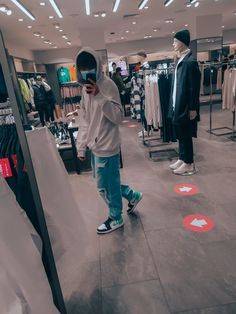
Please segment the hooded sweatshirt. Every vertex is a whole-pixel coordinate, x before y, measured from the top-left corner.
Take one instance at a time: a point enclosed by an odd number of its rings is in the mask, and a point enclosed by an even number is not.
[[[89,147],[95,156],[100,157],[110,157],[120,153],[120,141],[119,124],[121,123],[123,115],[123,111],[117,86],[115,84],[110,78],[106,77],[102,74],[102,63],[97,53],[90,48],[84,48],[79,53],[77,57],[83,52],[87,52],[94,56],[97,63],[96,83],[99,89],[99,93],[95,96],[88,94],[87,93],[85,88],[82,89],[82,96],[79,113],[79,130],[77,140],[77,145],[78,155],[81,157],[85,157],[86,148]]]

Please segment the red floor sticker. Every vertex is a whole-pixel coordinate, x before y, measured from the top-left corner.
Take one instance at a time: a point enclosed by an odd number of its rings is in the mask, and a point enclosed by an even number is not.
[[[188,215],[190,216],[186,216],[183,221],[183,224],[185,228],[190,230],[194,232],[197,232],[202,233],[207,232],[213,229],[215,225],[214,221],[210,218],[206,216],[198,215]]]
[[[137,128],[141,126],[137,125],[132,124],[127,127],[132,128]]]
[[[180,195],[194,195],[199,193],[199,190],[197,186],[189,184],[179,184],[177,185],[176,185],[174,189],[175,193],[179,194]]]

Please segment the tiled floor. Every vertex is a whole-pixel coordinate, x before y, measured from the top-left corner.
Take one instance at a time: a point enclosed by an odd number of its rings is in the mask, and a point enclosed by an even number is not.
[[[236,152],[236,143],[222,137],[210,136],[207,132],[209,119],[208,108],[204,107],[199,135],[195,146],[198,174],[192,177],[175,177],[168,169],[169,161],[155,162],[148,159],[147,149],[137,138],[138,128],[128,128],[130,123],[124,123],[122,127],[123,141],[122,148],[125,168],[121,171],[123,180],[144,193],[144,198],[135,215],[130,217],[124,214],[125,227],[109,235],[96,236],[96,228],[107,216],[106,207],[96,191],[96,186],[90,174],[71,175],[71,182],[86,228],[86,256],[83,256],[83,263],[79,261],[73,270],[73,281],[65,282],[70,291],[65,294],[69,314],[197,314],[236,314]],[[200,214],[210,216],[215,222],[215,228],[207,233],[194,233],[185,229],[182,223],[184,217],[191,214]],[[196,184],[200,190],[199,194],[192,196],[179,196],[172,191],[177,183]],[[214,111],[214,126],[231,126],[231,112]]]

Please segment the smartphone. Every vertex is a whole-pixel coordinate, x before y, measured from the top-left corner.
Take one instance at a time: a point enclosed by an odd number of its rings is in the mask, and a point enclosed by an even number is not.
[[[86,84],[90,84],[92,83],[88,80],[91,80],[96,83],[96,74],[94,73],[88,73],[86,77]]]

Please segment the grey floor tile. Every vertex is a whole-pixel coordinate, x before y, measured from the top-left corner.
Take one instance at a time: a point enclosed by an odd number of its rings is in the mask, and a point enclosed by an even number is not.
[[[216,257],[205,249],[198,241],[195,234],[188,232],[183,229],[173,229],[171,230],[152,231],[147,233],[148,240],[151,248],[162,284],[172,311],[180,311],[197,308],[203,308],[213,306],[219,304],[231,303],[235,302],[235,294],[231,281],[229,285],[225,281],[226,277],[222,276],[222,269],[213,266]],[[232,273],[231,279],[236,281]],[[224,265],[219,262],[217,265]]]
[[[173,314],[235,314],[236,312],[236,304],[229,304],[225,305],[221,305],[214,307],[203,309],[193,310],[175,313]]]
[[[152,314],[170,314],[165,300],[163,295],[159,281],[151,281],[133,284],[118,286],[110,288],[103,289],[103,314],[145,314],[143,313]]]
[[[99,262],[95,263],[90,263],[79,265],[74,271],[74,276],[73,281],[67,282],[67,286],[64,285],[66,302],[66,306],[69,314],[101,314],[102,308],[101,282],[100,271],[100,266]]]
[[[120,284],[126,284],[134,282],[155,279],[157,278],[157,274],[147,242],[143,234],[138,237],[130,237],[125,235],[122,230],[119,230],[109,236],[102,237],[100,238],[101,254],[102,282],[102,287],[109,287]]]

